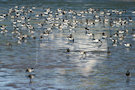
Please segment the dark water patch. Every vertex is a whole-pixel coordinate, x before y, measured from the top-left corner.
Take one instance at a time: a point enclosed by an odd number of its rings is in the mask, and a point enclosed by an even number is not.
[[[16,84],[12,83],[10,83],[4,86],[8,87],[17,88],[19,88]]]

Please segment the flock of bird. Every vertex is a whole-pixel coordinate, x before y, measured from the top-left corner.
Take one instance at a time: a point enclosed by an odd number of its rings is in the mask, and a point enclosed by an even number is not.
[[[112,46],[117,47],[118,45],[122,45],[127,48],[131,48],[132,44],[128,42],[123,42],[127,37],[127,35],[129,35],[133,38],[135,38],[135,28],[132,26],[135,25],[134,19],[131,15],[135,15],[135,11],[131,10],[131,11],[124,10],[122,9],[116,10],[118,9],[97,9],[91,8],[84,10],[74,10],[58,9],[44,8],[41,10],[36,7],[29,7],[21,6],[23,7],[16,6],[14,7],[9,9],[7,13],[0,14],[0,23],[4,22],[4,21],[8,20],[9,26],[5,24],[1,24],[0,29],[0,36],[5,37],[10,37],[8,38],[14,41],[14,43],[10,41],[5,43],[5,45],[9,46],[13,46],[17,44],[20,45],[24,43],[28,44],[27,43],[34,40],[43,40],[49,36],[51,34],[56,34],[53,32],[63,32],[63,34],[66,30],[69,34],[65,36],[70,43],[74,43],[76,41],[76,37],[75,39],[74,36],[77,32],[78,29],[82,31],[83,35],[84,34],[91,39],[93,43],[100,43],[102,47],[102,40],[107,39],[110,43],[111,41]],[[102,33],[100,33],[101,37],[100,39],[95,37],[97,33],[93,33],[94,30],[98,30],[101,29]],[[34,69],[32,68],[27,68],[27,70],[26,71],[30,73],[34,71]],[[108,47],[108,49],[106,53],[109,55],[111,54],[110,47]],[[31,73],[28,77],[31,79],[35,77]],[[85,51],[81,51],[81,54],[84,55],[88,52]],[[128,71],[127,70],[126,76],[130,76],[130,72]],[[70,48],[69,48],[65,50],[67,51],[65,52],[71,52]],[[107,31],[111,32],[113,29],[113,32],[109,34],[105,32]]]

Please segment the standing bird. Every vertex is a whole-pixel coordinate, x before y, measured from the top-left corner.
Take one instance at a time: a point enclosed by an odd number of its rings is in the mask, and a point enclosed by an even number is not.
[[[34,68],[28,68],[27,67],[26,72],[30,72],[30,73],[34,71]]]
[[[126,83],[129,83],[130,81],[130,77],[129,79],[130,75],[131,75],[129,70],[127,70],[127,72],[125,74],[127,78],[126,79]]]

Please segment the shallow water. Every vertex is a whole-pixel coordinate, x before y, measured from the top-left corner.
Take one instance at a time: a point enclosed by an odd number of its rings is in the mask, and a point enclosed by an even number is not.
[[[37,9],[34,9],[34,13],[26,15],[32,19],[28,22],[34,27],[36,33],[35,36],[37,36],[44,30],[45,30],[51,26],[51,23],[44,24],[43,28],[37,24],[45,21],[45,18],[41,17],[36,18],[35,15],[44,12],[46,8],[50,7],[53,15],[57,8],[68,11],[70,9],[76,11],[76,12],[85,11],[89,8],[98,8],[102,11],[110,10],[114,9],[123,10],[128,10],[125,14],[120,15],[112,14],[111,18],[125,18],[132,17],[133,21],[134,22],[130,22],[124,26],[117,26],[111,27],[106,23],[104,27],[102,23],[96,23],[95,25],[87,26],[86,23],[79,23],[70,31],[71,27],[65,27],[62,31],[55,27],[52,28],[52,32],[47,36],[46,35],[43,39],[37,38],[35,40],[28,38],[26,43],[18,44],[17,42],[17,38],[14,38],[11,33],[13,30],[13,21],[9,16],[4,19],[0,19],[0,25],[7,25],[6,29],[8,30],[8,34],[0,34],[0,90],[30,90],[28,89],[36,90],[134,90],[135,86],[135,61],[134,63],[135,55],[135,38],[131,35],[135,33],[135,31],[133,31],[135,23],[135,14],[130,13],[135,10],[134,2],[116,2],[104,0],[99,2],[90,0],[90,1],[85,0],[85,1],[80,0],[76,2],[71,0],[66,1],[42,1],[36,2],[35,0],[31,1],[29,0],[25,1],[19,0],[14,1],[14,0],[9,1],[7,0],[1,0],[0,7],[0,14],[7,13],[10,8],[14,8],[16,5],[19,6],[19,10],[23,6],[27,7],[26,11],[34,6]],[[113,39],[117,39],[119,43],[118,42],[117,46],[112,45],[111,39],[107,38],[108,39],[103,39],[101,34],[103,31],[107,35],[111,35],[117,32],[117,30],[125,30],[128,29],[128,33],[124,33],[125,39],[120,41],[118,37],[112,37]],[[98,43],[94,43],[90,37],[85,34],[85,27],[87,27],[91,30],[88,31],[95,34],[95,38],[102,40],[102,44]],[[77,16],[76,20],[81,22],[85,22],[85,18],[92,18],[91,14],[85,14],[84,13],[85,17],[81,17]],[[32,67],[35,69],[33,73],[26,73],[25,71],[27,67]],[[67,19],[73,23],[72,19],[73,19],[71,14],[68,14],[67,17],[63,17],[59,16],[59,18]],[[125,74],[128,69],[131,73],[130,81],[126,82],[127,78]],[[67,40],[67,36],[72,33],[75,40],[74,42]],[[36,75],[31,81],[27,76],[30,74]],[[126,43],[131,43],[132,47],[127,48],[123,45]],[[23,34],[27,34],[27,28],[21,28]],[[107,55],[107,48],[110,47],[111,55]],[[81,50],[86,52],[86,56],[81,54]],[[66,48],[70,48],[70,52],[66,52]],[[12,43],[11,47],[7,45],[8,42]],[[61,22],[49,21],[55,23],[63,23]],[[20,28],[20,24],[16,24]]]

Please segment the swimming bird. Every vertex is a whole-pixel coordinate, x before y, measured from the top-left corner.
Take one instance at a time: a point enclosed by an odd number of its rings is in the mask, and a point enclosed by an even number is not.
[[[85,27],[85,30],[89,30],[89,28]]]
[[[103,31],[102,35],[102,39],[108,38],[107,37],[107,36]]]
[[[80,53],[82,56],[82,58],[85,58],[86,56],[86,51],[80,51]]]
[[[133,14],[135,14],[135,11],[132,11]]]
[[[133,46],[129,43],[125,43],[124,46],[126,47],[130,47]]]
[[[99,41],[102,45],[102,41],[99,39],[93,39],[93,43],[99,43]]]
[[[68,48],[67,47],[66,52],[70,52],[70,49]]]
[[[71,33],[68,37],[67,35],[68,40],[74,42],[74,39],[72,34]]]
[[[85,34],[89,36],[90,37],[94,38],[94,34],[86,31]]]

